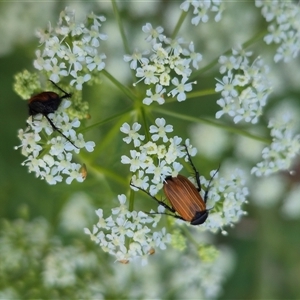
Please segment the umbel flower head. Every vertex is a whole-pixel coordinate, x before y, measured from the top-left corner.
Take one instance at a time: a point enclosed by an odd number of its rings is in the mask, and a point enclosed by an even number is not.
[[[182,138],[177,136],[170,137],[170,134],[173,130],[173,126],[167,124],[163,118],[159,118],[155,120],[156,125],[151,125],[148,131],[151,133],[151,141],[144,143],[145,137],[137,132],[141,127],[139,123],[134,123],[131,129],[128,123],[122,124],[121,131],[129,136],[123,139],[127,144],[132,143],[135,149],[130,151],[130,157],[123,155],[121,158],[121,163],[129,165],[129,169],[133,173],[132,178],[132,187],[135,191],[139,188],[154,196],[160,192],[165,182],[165,178],[169,176],[176,177],[183,168],[180,160],[188,161],[187,150],[191,156],[195,156],[197,151],[190,143],[188,139],[185,142],[186,148],[183,144]],[[246,202],[246,198],[248,191],[242,170],[237,169],[227,177],[219,177],[215,170],[210,171],[210,176],[214,176],[213,181],[209,189],[207,207],[208,209],[212,208],[210,214],[205,223],[199,226],[202,230],[208,230],[215,232],[226,225],[230,225],[239,221],[240,217],[245,214],[241,207]],[[204,191],[208,188],[209,180],[200,175],[200,182],[203,188],[201,192],[202,199],[204,196]],[[189,178],[192,183],[196,184],[195,178]]]
[[[142,29],[147,35],[146,40],[149,44],[151,48],[151,56],[149,51],[140,52],[136,49],[133,54],[124,56],[124,60],[130,63],[130,68],[136,70],[136,77],[140,78],[138,82],[144,81],[144,84],[154,87],[147,90],[146,93],[147,97],[142,100],[144,104],[149,105],[153,102],[157,102],[162,105],[165,101],[163,96],[167,87],[169,90],[167,96],[176,97],[179,102],[186,100],[186,92],[192,91],[192,84],[196,82],[189,82],[189,78],[192,73],[192,68],[198,69],[198,65],[202,58],[202,54],[195,52],[194,45],[192,42],[187,46],[183,38],[170,39],[163,34],[164,29],[160,26],[154,29],[151,24],[147,23]]]
[[[93,230],[91,231],[87,228],[84,229],[85,233],[90,235],[91,239],[97,243],[105,251],[116,257],[116,260],[122,263],[127,263],[138,257],[142,257],[142,263],[143,265],[147,264],[148,256],[155,252],[155,248],[166,249],[166,244],[171,242],[171,235],[167,233],[165,228],[153,231],[150,227],[155,228],[161,217],[159,214],[147,214],[141,211],[129,211],[126,202],[126,196],[122,194],[123,195],[118,195],[120,206],[112,209],[112,213],[109,217],[104,218],[102,209],[98,209],[96,212],[99,218],[97,224],[93,226]]]
[[[268,44],[274,44],[278,45],[274,59],[276,63],[282,60],[285,62],[289,62],[289,61],[297,56],[299,52],[300,46],[299,23],[300,15],[300,11],[299,2],[287,1],[277,1],[255,0],[255,4],[257,7],[261,7],[261,12],[266,21],[270,23],[268,27],[268,34],[264,37],[264,41]]]
[[[256,166],[252,168],[251,173],[254,173],[257,177],[264,176],[268,176],[272,174],[281,170],[289,170],[295,158],[300,152],[300,134],[295,134],[299,128],[298,115],[294,113],[281,111],[280,109],[280,114],[278,114],[273,118],[269,122],[268,126],[270,129],[270,134],[272,138],[272,143],[267,147],[263,148],[262,155],[263,161],[259,162]]]
[[[99,53],[100,41],[107,40],[107,35],[100,32],[101,24],[106,20],[104,16],[97,16],[92,13],[87,16],[86,24],[75,22],[75,11],[67,7],[61,13],[57,27],[52,28],[50,24],[48,30],[44,31],[40,30],[37,34],[43,47],[42,52],[40,49],[35,52],[37,57],[34,63],[35,68],[41,71],[46,71],[47,77],[56,83],[60,81],[61,77],[72,76],[70,84],[75,86],[76,90],[82,90],[82,85],[92,78],[93,73],[98,76],[100,71],[104,69],[105,65],[104,60],[107,56],[103,53]]]
[[[55,125],[72,143],[66,140],[63,136],[56,134],[52,126],[47,119],[40,114],[33,117],[31,115],[27,120],[28,127],[24,130],[20,128],[18,136],[22,143],[14,149],[21,148],[22,153],[26,158],[22,165],[27,166],[29,171],[35,173],[37,177],[45,180],[50,184],[55,184],[62,181],[65,176],[66,183],[70,184],[75,178],[78,182],[82,182],[85,178],[85,174],[81,173],[81,165],[77,163],[72,162],[73,156],[72,152],[79,153],[80,149],[84,148],[91,153],[94,149],[95,143],[91,141],[85,142],[82,133],[77,134],[75,128],[80,127],[80,121],[76,118],[71,121],[65,110],[71,105],[71,101],[64,99],[58,108],[54,113],[48,114],[48,118],[50,118]]]
[[[217,80],[215,91],[220,92],[222,97],[216,102],[222,109],[216,113],[216,118],[220,118],[223,114],[227,114],[233,118],[234,123],[238,123],[242,120],[246,122],[257,123],[263,109],[267,102],[267,99],[271,91],[271,83],[267,76],[269,70],[268,66],[264,64],[263,60],[259,57],[250,64],[250,57],[252,56],[252,52],[247,52],[242,49],[232,49],[232,56],[220,56],[219,60],[220,66],[220,73],[224,74],[222,80]]]

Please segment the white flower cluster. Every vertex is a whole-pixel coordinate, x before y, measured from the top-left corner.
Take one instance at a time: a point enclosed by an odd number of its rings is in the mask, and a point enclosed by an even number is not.
[[[222,287],[226,279],[234,269],[235,257],[233,252],[228,248],[222,247],[219,252],[219,254],[215,260],[211,262],[202,261],[201,259],[195,260],[195,256],[190,252],[186,255],[183,255],[180,251],[180,257],[177,258],[180,261],[181,269],[170,274],[169,280],[177,285],[176,299],[203,299],[210,300],[222,298]],[[175,257],[173,261],[177,261]]]
[[[174,130],[172,125],[166,125],[165,119],[161,118],[157,118],[155,122],[157,126],[151,124],[149,131],[152,135],[151,136],[152,141],[141,144],[145,137],[137,133],[141,126],[139,123],[134,123],[131,130],[129,124],[125,123],[122,126],[120,130],[128,136],[123,139],[128,145],[132,141],[136,150],[130,150],[130,157],[123,155],[120,161],[124,164],[129,164],[131,172],[136,173],[132,178],[132,184],[144,190],[148,190],[151,195],[156,195],[163,185],[164,179],[168,176],[176,177],[183,167],[181,163],[175,161],[179,158],[183,158],[188,159],[186,151],[181,138],[176,136],[170,138],[166,135]],[[193,156],[196,154],[196,149],[189,145],[189,140],[186,140],[185,144],[187,145],[190,155]],[[149,176],[151,176],[150,185],[149,184]],[[156,143],[158,140],[160,144]]]
[[[236,50],[233,48],[231,56],[220,56],[219,61],[221,65],[220,70],[220,74],[225,74],[221,80],[217,80],[215,91],[220,92],[222,97],[216,103],[223,109],[216,113],[216,118],[220,118],[222,115],[227,114],[231,117],[236,124],[242,120],[246,122],[256,123],[258,122],[258,118],[262,113],[263,108],[266,104],[267,98],[271,91],[271,84],[267,76],[269,69],[265,64],[262,59],[258,57],[255,61],[250,64],[248,57],[252,56],[252,52],[246,52],[241,49]]]
[[[255,167],[252,168],[251,173],[253,173],[257,176],[267,176],[280,170],[288,170],[292,164],[293,160],[300,152],[300,134],[295,135],[296,124],[296,120],[290,116],[292,114],[283,113],[280,118],[271,119],[268,125],[271,130],[272,142],[270,146],[263,149],[262,154],[263,161],[258,163]]]
[[[18,136],[22,144],[14,149],[21,148],[23,155],[28,158],[21,164],[28,167],[29,172],[35,172],[37,177],[44,179],[50,184],[55,184],[63,180],[63,175],[67,176],[66,183],[70,184],[75,178],[78,182],[82,182],[85,178],[85,172],[82,172],[80,164],[72,162],[73,157],[72,152],[79,153],[81,148],[85,148],[89,152],[94,151],[95,143],[91,141],[85,142],[82,134],[77,134],[74,128],[80,127],[80,122],[77,118],[70,120],[65,110],[71,105],[71,101],[64,99],[57,110],[52,114],[48,114],[48,116],[59,130],[68,138],[73,142],[68,141],[60,135],[54,136],[45,144],[42,137],[47,136],[51,137],[53,133],[53,128],[47,119],[41,115],[34,116],[34,120],[31,115],[27,120],[28,126],[25,130],[20,129]]]
[[[67,247],[57,247],[45,258],[44,265],[44,269],[42,274],[43,278],[44,285],[49,288],[52,287],[62,287],[71,286],[76,284],[76,271],[79,267],[77,262],[78,250],[74,247],[71,246]],[[69,258],[72,257],[72,259]]]
[[[279,45],[279,46],[274,57],[274,61],[277,62],[281,60],[287,62],[296,57],[299,52],[300,46],[300,6],[292,1],[268,0],[256,0],[254,4],[258,7],[262,7],[261,11],[263,16],[270,24],[268,28],[269,33],[264,37],[264,41],[268,44],[274,43]]]
[[[137,190],[134,186],[138,187],[143,190],[154,196],[163,188],[164,181],[167,176],[176,177],[183,167],[181,163],[177,162],[178,158],[185,158],[186,162],[188,159],[187,153],[180,137],[176,136],[169,139],[165,133],[174,131],[171,125],[166,125],[165,120],[157,118],[155,122],[157,126],[150,126],[151,137],[152,141],[142,144],[145,137],[137,132],[141,127],[139,123],[134,123],[131,129],[127,122],[121,127],[121,131],[129,135],[123,139],[128,144],[132,142],[137,150],[130,150],[131,158],[124,155],[121,158],[122,164],[130,164],[130,171],[135,173],[132,177],[132,189]],[[241,171],[237,169],[227,181],[224,177],[219,179],[216,170],[211,171],[211,176],[215,176],[209,190],[207,207],[213,209],[205,223],[200,226],[203,230],[209,230],[214,232],[227,225],[238,222],[244,212],[241,208],[242,204],[246,202],[246,197],[248,194],[248,190],[245,186],[245,180]],[[204,198],[204,192],[208,189],[209,180],[200,175],[200,181],[203,188],[200,193]],[[190,155],[193,156],[198,152],[189,144],[189,140],[185,140]],[[161,138],[162,144],[154,143]],[[195,178],[188,178],[195,184]]]
[[[205,223],[200,226],[200,230],[208,230],[214,233],[223,228],[224,226],[231,225],[238,222],[245,213],[242,209],[243,204],[247,203],[246,197],[248,194],[248,188],[245,186],[246,182],[243,173],[240,169],[236,169],[230,176],[229,178],[218,178],[218,172],[216,175],[216,170],[211,171],[210,175],[214,177],[213,182],[210,186],[208,194],[207,209],[212,209]],[[202,196],[204,196],[204,190],[207,190],[210,179],[206,180],[204,176],[200,176],[200,181],[203,188],[201,191]],[[222,234],[226,234],[226,231],[222,230]],[[189,180],[194,181],[193,177]]]
[[[57,27],[53,29],[50,24],[48,30],[37,32],[40,39],[40,43],[45,45],[43,51],[39,50],[36,51],[37,58],[34,62],[35,68],[39,70],[45,70],[50,80],[56,83],[60,81],[60,77],[70,76],[73,78],[70,82],[71,86],[75,84],[76,90],[82,90],[82,84],[90,80],[92,71],[98,72],[105,68],[104,60],[106,55],[98,51],[101,41],[107,39],[107,35],[100,32],[101,23],[105,21],[105,17],[101,16],[97,16],[92,13],[87,16],[87,25],[82,23],[78,24],[75,23],[75,11],[68,8],[61,12]]]
[[[184,47],[185,41],[181,38],[172,39],[165,36],[163,34],[164,29],[160,26],[154,29],[150,23],[148,23],[141,29],[148,35],[146,41],[150,43],[151,47],[151,55],[148,57],[142,57],[150,53],[147,51],[142,53],[137,50],[131,55],[125,55],[123,59],[127,62],[130,62],[130,68],[136,70],[136,77],[141,78],[138,82],[143,81],[147,85],[155,85],[154,92],[151,88],[146,91],[147,97],[143,101],[144,104],[149,105],[155,101],[162,105],[165,101],[163,96],[166,91],[166,87],[173,86],[174,88],[168,92],[168,96],[176,97],[179,102],[186,100],[186,92],[192,91],[192,82],[187,82],[192,72],[191,67],[198,69],[198,64],[202,59],[202,55],[195,52],[193,43],[191,42],[187,48]]]
[[[148,256],[155,253],[155,248],[166,249],[166,244],[171,242],[171,235],[167,233],[165,228],[159,231],[153,231],[146,225],[150,223],[152,228],[155,228],[161,217],[161,214],[147,214],[141,211],[129,211],[126,204],[126,196],[122,194],[123,195],[118,195],[120,206],[112,209],[112,215],[106,218],[103,217],[103,210],[99,208],[96,212],[100,220],[93,227],[92,233],[88,228],[83,229],[85,233],[90,235],[91,239],[97,243],[105,251],[116,257],[116,260],[122,263],[128,263],[137,257],[142,257],[142,265],[148,264],[147,263]]]
[[[217,23],[221,20],[222,14],[225,8],[223,3],[222,0],[186,0],[180,5],[180,9],[181,9],[186,12],[189,10],[190,6],[194,7],[193,8],[193,14],[196,16],[192,18],[191,23],[196,26],[197,25],[201,22],[206,23],[209,19],[209,14],[208,16],[209,11],[216,13],[215,18],[214,18]]]

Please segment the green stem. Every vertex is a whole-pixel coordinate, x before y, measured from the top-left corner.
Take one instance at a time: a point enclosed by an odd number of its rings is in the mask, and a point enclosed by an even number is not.
[[[196,98],[211,95],[217,94],[214,89],[208,89],[206,90],[200,90],[188,93],[186,96],[187,99]],[[175,97],[171,97],[166,99],[166,104],[177,102],[177,99]]]
[[[100,143],[98,144],[93,153],[90,154],[90,160],[96,159],[102,152],[105,147],[120,133],[120,127],[127,119],[128,121],[128,113],[126,113],[114,123],[114,124],[104,136]]]
[[[242,48],[245,49],[247,48],[254,43],[259,40],[263,38],[268,32],[268,30],[266,29],[262,31],[257,33],[251,38],[247,41],[242,44]]]
[[[150,141],[150,134],[148,128],[147,119],[145,110],[141,105],[140,109],[142,121],[145,131],[146,140],[149,141]]]
[[[207,89],[205,90],[200,90],[191,92],[187,94],[187,99],[202,97],[210,95],[214,95],[218,93],[213,89]],[[175,101],[177,100],[175,99],[174,99]]]
[[[128,209],[131,213],[134,209],[134,199],[135,193],[130,187],[129,196],[129,204]],[[126,248],[129,249],[129,246],[132,240],[132,238],[130,238],[126,237],[125,244]],[[129,220],[130,221],[132,222],[132,217],[130,217]]]
[[[120,118],[122,116],[124,116],[128,114],[128,113],[132,111],[132,108],[130,107],[125,110],[103,120],[95,123],[84,128],[80,130],[77,131],[81,133],[88,131],[92,129],[100,126],[107,123]]]
[[[114,77],[108,72],[105,69],[100,72],[104,75],[113,83],[126,95],[134,102],[136,98],[135,94],[127,87],[125,86],[121,83]]]
[[[111,0],[113,8],[113,11],[115,16],[118,23],[119,31],[120,32],[123,43],[124,48],[126,53],[130,53],[130,51],[127,39],[125,33],[124,29],[124,25],[123,25],[121,17],[119,13],[119,9],[118,8],[115,0]]]
[[[172,39],[175,39],[185,19],[188,13],[189,12],[182,11],[181,15],[177,23],[171,36]]]
[[[131,188],[130,187],[129,198],[129,211],[133,211],[134,207],[134,203],[135,193],[133,189]]]
[[[217,94],[218,93],[214,90],[216,89],[208,89],[204,90],[201,90],[192,92],[187,94],[187,99],[193,98],[206,96],[211,95]]]
[[[167,115],[180,119],[191,122],[206,124],[226,130],[229,132],[235,133],[254,139],[262,142],[268,144],[272,141],[271,140],[248,132],[242,129],[230,126],[220,122],[214,120],[203,118],[198,118],[178,113],[169,111],[161,108],[154,108],[153,111]]]
[[[194,236],[193,236],[188,228],[188,226],[181,226],[180,228],[182,232],[183,232],[185,237],[189,239],[189,241],[190,241],[194,244],[197,249],[199,248],[199,243],[195,240]]]
[[[85,161],[85,162],[87,166],[87,170],[93,172],[97,175],[101,174],[102,175],[113,180],[119,184],[126,188],[128,188],[128,181],[123,177],[125,176],[120,176],[120,175],[114,172],[109,169],[104,168],[98,165],[95,166],[95,165],[87,161]]]

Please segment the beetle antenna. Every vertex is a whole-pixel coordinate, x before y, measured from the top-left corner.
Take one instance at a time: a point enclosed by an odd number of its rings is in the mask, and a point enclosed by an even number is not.
[[[57,131],[67,140],[75,147],[78,149],[79,149],[70,139],[63,134],[61,130],[56,127],[53,122],[48,116],[49,115],[44,115],[47,119],[51,125],[53,129]]]
[[[207,190],[205,191],[204,198],[205,203],[206,203],[208,195],[209,189],[210,191],[211,183],[212,181],[215,176],[219,171],[220,167],[220,163],[219,166],[210,179],[207,187]]]
[[[173,209],[165,203],[164,202],[159,200],[155,197],[152,195],[147,191],[139,187],[132,184],[132,179],[130,182],[130,186],[134,187],[142,191],[148,195],[160,205],[161,205],[167,209],[168,210],[174,213],[175,213],[175,210]]]
[[[184,144],[185,149],[188,156],[188,159],[193,169],[196,182],[198,187],[198,191],[200,192],[201,190],[200,175],[198,171],[194,165],[192,161],[191,157],[189,153],[188,148],[186,144]]]
[[[58,89],[65,94],[65,96],[64,94],[61,98],[60,96],[61,99],[67,98],[70,98],[72,94],[70,93],[68,93],[58,86],[56,83],[49,79],[50,82]]]

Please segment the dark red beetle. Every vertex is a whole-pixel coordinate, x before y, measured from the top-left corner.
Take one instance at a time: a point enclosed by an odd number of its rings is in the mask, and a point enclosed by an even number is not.
[[[200,194],[201,188],[199,173],[196,169],[192,161],[186,145],[185,146],[189,161],[194,171],[197,185],[197,189],[195,186],[188,178],[179,174],[175,177],[169,176],[165,178],[163,189],[166,196],[171,205],[170,206],[154,197],[149,192],[131,184],[133,186],[143,191],[153,198],[157,203],[163,206],[173,214],[167,214],[179,219],[190,222],[191,225],[199,225],[204,223],[208,217],[209,211],[206,207],[206,205],[208,194],[212,180],[220,168],[218,168],[210,180],[206,191],[203,198]]]
[[[62,89],[55,83],[51,80],[49,80],[52,84],[62,92],[65,94],[62,96],[60,96],[56,93],[51,91],[45,91],[31,97],[28,102],[29,114],[29,115],[34,116],[38,114],[42,114],[49,122],[54,130],[58,131],[62,136],[77,148],[74,144],[69,138],[64,135],[60,129],[56,127],[52,120],[49,118],[48,114],[53,113],[57,110],[60,104],[64,98],[70,98],[71,94],[66,92]]]

